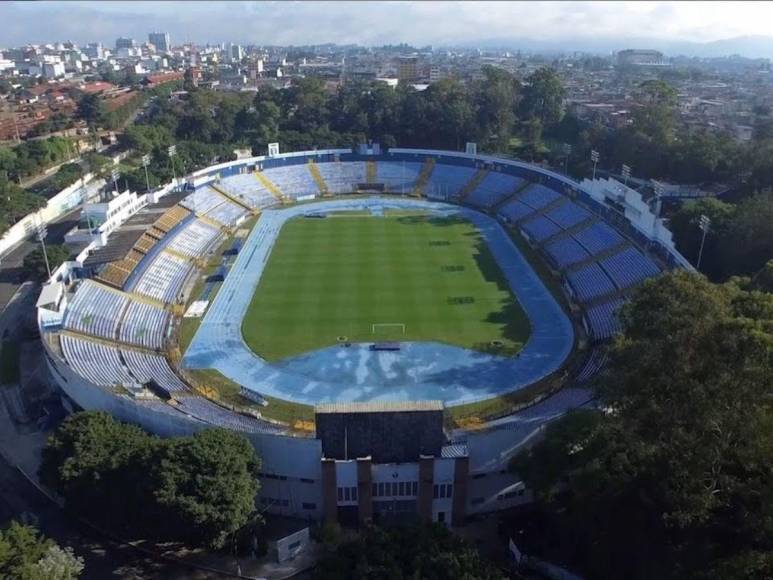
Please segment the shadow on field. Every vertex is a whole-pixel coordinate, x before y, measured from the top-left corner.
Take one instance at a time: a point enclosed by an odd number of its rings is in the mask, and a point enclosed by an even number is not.
[[[508,298],[502,301],[500,310],[489,315],[485,321],[503,326],[503,337],[516,344],[512,346],[504,345],[500,346],[494,344],[477,346],[478,349],[491,354],[510,355],[514,354],[522,348],[530,330],[530,323],[522,308],[516,299],[509,285],[488,246],[480,234],[476,234],[478,238],[475,245],[475,261],[485,280],[496,284],[499,290],[507,293]]]
[[[491,313],[485,321],[502,326],[502,342],[481,343],[474,345],[475,349],[484,353],[503,356],[512,356],[519,352],[523,347],[530,331],[530,323],[503,274],[484,238],[477,228],[465,235],[474,237],[474,257],[476,264],[486,281],[496,284],[497,288],[508,295],[507,299],[503,300],[498,311]],[[471,224],[469,220],[461,216],[440,217],[424,215],[398,217],[398,222],[404,225],[421,225],[429,223],[439,227],[447,227],[465,224]],[[431,245],[442,245],[442,239],[431,243]],[[453,266],[446,266],[444,271],[452,271]]]

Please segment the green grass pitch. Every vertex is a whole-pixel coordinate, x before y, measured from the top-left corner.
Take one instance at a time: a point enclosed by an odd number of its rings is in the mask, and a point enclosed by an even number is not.
[[[242,324],[243,337],[250,348],[267,360],[272,361],[346,341],[355,342],[394,341],[434,341],[510,356],[522,348],[530,332],[528,319],[510,290],[488,247],[475,227],[461,218],[441,218],[422,215],[396,215],[388,213],[384,216],[338,215],[325,218],[294,218],[283,226]],[[405,326],[377,326],[374,333],[373,325],[398,324]]]

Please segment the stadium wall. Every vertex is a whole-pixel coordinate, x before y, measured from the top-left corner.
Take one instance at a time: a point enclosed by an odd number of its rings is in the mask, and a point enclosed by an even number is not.
[[[316,520],[321,517],[322,500],[321,495],[321,442],[315,439],[251,433],[241,433],[251,442],[261,460],[259,503],[262,509],[274,514]],[[59,386],[76,405],[83,409],[103,411],[124,422],[135,424],[150,432],[163,437],[188,436],[213,426],[189,418],[155,410],[126,397],[119,396],[91,383],[71,370],[69,366],[52,352],[47,341],[43,340],[47,365],[51,375]]]

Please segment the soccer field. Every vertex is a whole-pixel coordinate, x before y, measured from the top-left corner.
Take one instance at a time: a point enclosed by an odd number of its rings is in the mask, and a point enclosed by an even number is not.
[[[325,218],[295,218],[286,223],[280,233],[242,323],[242,332],[247,345],[266,360],[273,361],[342,342],[407,341],[434,341],[511,356],[523,346],[530,332],[528,319],[510,290],[490,252],[476,228],[465,220],[453,217],[336,215]]]

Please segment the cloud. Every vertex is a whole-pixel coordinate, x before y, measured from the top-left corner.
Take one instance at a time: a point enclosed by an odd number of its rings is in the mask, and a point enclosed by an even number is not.
[[[261,45],[339,43],[377,44],[406,42],[416,45],[443,45],[468,44],[493,38],[531,40],[570,43],[578,39],[596,38],[625,40],[630,37],[702,42],[742,35],[769,34],[769,22],[773,21],[773,3],[741,2],[109,2],[108,2],[9,2],[0,4],[0,17],[4,23],[0,35],[0,46],[68,40],[77,42],[100,41],[112,45],[117,36],[130,36],[143,41],[151,30],[169,30],[175,42],[214,43],[228,41]]]

